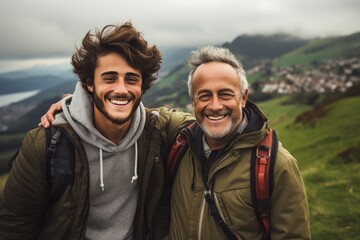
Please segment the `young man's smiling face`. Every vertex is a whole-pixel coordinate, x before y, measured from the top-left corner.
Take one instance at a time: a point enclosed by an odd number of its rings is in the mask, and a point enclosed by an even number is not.
[[[244,108],[247,100],[247,90],[243,97],[241,94],[241,89],[239,77],[235,69],[228,64],[220,62],[208,62],[200,65],[194,73],[192,82],[193,100],[193,105],[196,119],[205,134],[208,144],[213,148],[221,147],[226,144],[240,126],[243,116],[242,108]]]
[[[140,70],[132,68],[122,56],[116,53],[111,53],[99,57],[97,63],[94,75],[94,86],[88,85],[89,91],[93,93],[94,101],[94,124],[99,123],[102,125],[106,122],[118,125],[130,124],[132,116],[140,102],[142,94],[142,76]]]

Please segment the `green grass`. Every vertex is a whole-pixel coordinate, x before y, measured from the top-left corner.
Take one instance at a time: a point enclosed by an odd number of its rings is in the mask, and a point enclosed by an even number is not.
[[[315,127],[311,127],[304,124],[294,124],[294,119],[297,114],[309,108],[294,105],[284,106],[279,105],[283,98],[274,100],[259,104],[269,117],[271,121],[271,126],[276,129],[283,144],[297,159],[306,185],[309,202],[311,218],[312,235],[313,239],[360,239],[360,222],[358,218],[360,211],[359,205],[360,201],[360,158],[355,154],[340,158],[340,154],[351,148],[357,150],[360,146],[360,131],[358,125],[360,121],[360,115],[356,110],[360,103],[360,97],[346,98],[329,105],[330,109],[325,116],[317,121]]]

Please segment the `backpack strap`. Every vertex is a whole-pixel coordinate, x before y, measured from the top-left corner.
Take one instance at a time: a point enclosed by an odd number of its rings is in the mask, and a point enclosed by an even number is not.
[[[172,147],[167,158],[166,165],[166,178],[168,181],[171,189],[173,183],[179,166],[182,158],[185,152],[188,147],[188,143],[187,138],[183,136],[181,132],[180,132],[177,137],[175,142]],[[202,179],[204,184],[205,189],[204,196],[205,199],[209,205],[210,212],[216,222],[220,227],[229,240],[235,240],[236,238],[223,220],[219,213],[213,198],[212,192],[209,187],[206,181],[204,174],[201,171],[202,175]],[[190,129],[194,126],[195,122],[193,122],[185,128]]]
[[[277,136],[276,132],[272,129],[270,129],[269,132],[253,151],[251,163],[251,180],[250,178],[251,186],[251,191],[253,206],[256,215],[258,220],[262,226],[263,230],[263,240],[270,239],[271,224],[270,223],[271,199],[272,192],[273,188],[273,176],[274,168],[278,146]]]
[[[166,178],[171,188],[173,183],[181,160],[185,152],[188,147],[187,140],[187,138],[183,136],[181,132],[185,129],[185,128],[181,130],[177,137],[175,142],[172,147],[168,155],[166,162]],[[187,129],[190,129],[194,126],[195,122],[191,122],[186,128]]]
[[[220,215],[220,214],[214,200],[212,192],[209,187],[203,171],[201,171],[201,174],[203,182],[205,189],[204,193],[204,197],[209,206],[210,212],[213,217],[215,221],[219,226],[222,230],[225,235],[226,235],[227,239],[231,240],[235,240],[237,239],[233,233],[226,224]]]
[[[73,183],[74,179],[75,153],[75,149],[74,144],[72,140],[64,130],[59,127],[52,126],[45,129],[46,143],[46,171],[47,185],[49,193],[48,199],[50,204],[51,203],[59,199],[65,190],[68,185]],[[10,170],[16,160],[17,156],[20,151],[20,147],[10,160],[8,166]]]
[[[75,150],[74,145],[71,139],[64,130],[59,127],[50,126],[52,127],[50,129],[46,129],[47,133],[46,134],[47,150],[46,154],[47,164],[47,174],[49,193],[50,191],[49,200],[51,202],[53,202],[60,198],[63,193],[68,185],[73,183],[74,177],[75,154]]]

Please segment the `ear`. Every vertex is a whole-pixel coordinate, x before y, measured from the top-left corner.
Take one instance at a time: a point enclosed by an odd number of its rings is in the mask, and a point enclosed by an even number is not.
[[[87,88],[89,92],[93,93],[93,85],[87,84]]]
[[[248,89],[246,89],[246,90],[242,97],[241,107],[244,108],[245,108],[247,100],[248,100]]]

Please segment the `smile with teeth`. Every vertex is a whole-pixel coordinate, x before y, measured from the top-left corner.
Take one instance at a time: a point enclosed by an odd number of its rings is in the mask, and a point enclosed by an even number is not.
[[[226,115],[222,115],[214,116],[207,115],[206,117],[211,120],[216,121],[220,120],[226,117]]]
[[[131,101],[129,100],[118,100],[112,99],[109,101],[113,104],[118,105],[126,105]]]

